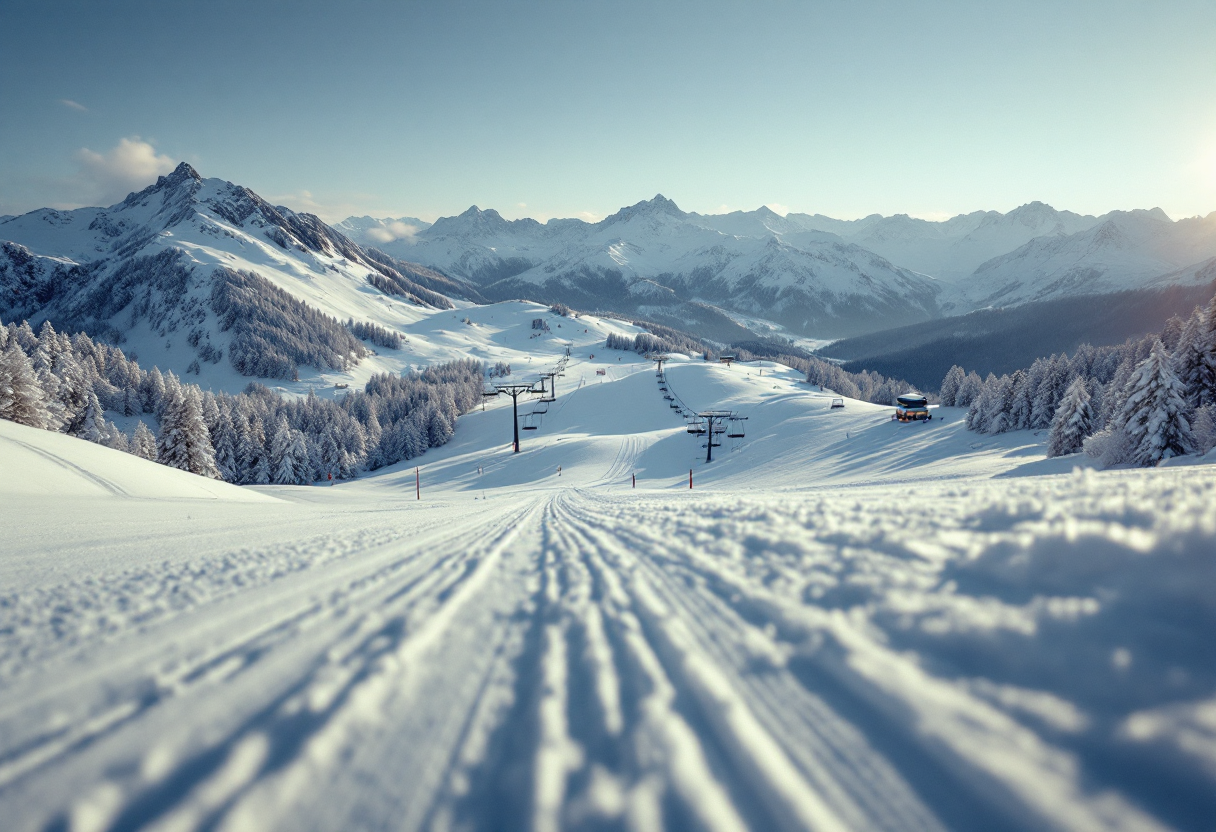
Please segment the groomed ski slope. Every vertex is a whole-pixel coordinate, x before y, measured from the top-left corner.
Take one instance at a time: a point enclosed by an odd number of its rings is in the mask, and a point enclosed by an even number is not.
[[[732,408],[748,416],[745,439],[723,441],[712,464],[659,393],[652,365],[636,356],[579,344],[539,430],[522,432],[523,453],[511,454],[509,400],[462,417],[453,441],[420,457],[421,500],[415,499],[415,467],[401,465],[335,488],[239,488],[197,479],[97,446],[0,421],[3,523],[0,552],[0,810],[5,830],[270,829],[1002,830],[1207,829],[1216,813],[1216,486],[1209,464],[1113,473],[1074,469],[1077,460],[1044,460],[1041,438],[1024,432],[986,438],[962,430],[960,411],[943,410],[929,425],[895,425],[888,409],[853,401],[832,411],[831,398],[773,364],[726,367],[675,358],[666,371],[671,388],[693,408]]]

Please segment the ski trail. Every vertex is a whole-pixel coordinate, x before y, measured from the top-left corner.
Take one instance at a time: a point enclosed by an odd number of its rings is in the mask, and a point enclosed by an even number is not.
[[[232,604],[227,616],[210,609],[168,642],[172,653],[157,659],[155,650],[136,652],[132,666],[154,662],[151,674],[104,666],[50,700],[33,700],[7,708],[0,732],[9,741],[25,725],[77,698],[89,703],[91,715],[68,722],[73,727],[36,734],[13,747],[0,762],[0,800],[20,790],[33,797],[41,790],[62,790],[64,782],[88,777],[91,752],[111,761],[100,769],[130,772],[101,784],[117,795],[110,822],[95,828],[126,829],[161,823],[189,828],[215,822],[242,798],[251,785],[325,757],[325,743],[337,744],[386,691],[391,669],[426,651],[463,605],[472,588],[483,585],[495,559],[531,506],[492,516],[453,536],[449,528],[312,574],[279,592],[257,593],[248,605]],[[215,643],[222,632],[244,634],[237,642]],[[192,722],[211,723],[201,732],[184,727]],[[114,690],[111,678],[135,678]],[[181,718],[194,711],[195,720]]]
[[[616,456],[607,470],[595,483],[605,485],[624,483],[636,467],[637,460],[645,450],[646,444],[642,437],[627,434],[621,437],[621,442]]]
[[[70,461],[28,443],[8,437],[0,437],[2,440],[18,446],[47,460],[57,466],[78,476],[115,496],[124,497],[130,496],[128,492],[119,485],[92,472]]]
[[[954,703],[945,685],[904,664],[891,650],[832,611],[782,603],[764,585],[722,567],[696,545],[696,534],[675,533],[667,524],[637,522],[641,504],[579,494],[567,498],[573,522],[606,557],[635,580],[655,636],[688,670],[687,680],[719,736],[747,723],[729,718],[740,703],[755,717],[761,731],[735,733],[746,739],[771,738],[847,827],[867,829],[940,829],[944,821],[937,809],[948,811],[950,827],[978,825],[986,829],[1161,829],[1153,819],[1112,794],[1089,795],[1058,772],[1069,771],[1069,761],[1050,745],[1006,722],[1002,726],[1013,744],[1002,748],[982,726],[999,717],[979,702]],[[943,710],[927,707],[910,717],[895,693],[902,682],[932,689]],[[790,783],[777,768],[766,768],[756,745],[751,757],[763,772],[758,790]],[[898,764],[867,742],[863,724],[876,724],[886,746],[898,750]],[[839,710],[841,705],[862,722],[854,725]],[[748,748],[739,748],[738,757],[747,758]],[[919,783],[919,795],[908,783]]]

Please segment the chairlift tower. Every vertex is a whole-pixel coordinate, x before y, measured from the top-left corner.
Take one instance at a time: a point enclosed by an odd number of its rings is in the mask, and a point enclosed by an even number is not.
[[[665,354],[650,354],[646,356],[656,363],[656,375],[662,376],[663,370],[663,363],[669,360],[669,356]]]
[[[493,385],[494,391],[486,391],[482,394],[488,397],[503,394],[511,396],[513,404],[513,453],[520,453],[519,422],[517,404],[519,396],[531,393],[543,392],[543,381],[542,389],[538,390],[535,383],[497,383]]]
[[[707,453],[706,463],[712,462],[712,449],[715,444],[714,439],[715,435],[725,433],[727,429],[727,422],[739,418],[730,410],[709,410],[696,413],[697,417],[704,425],[705,429]]]

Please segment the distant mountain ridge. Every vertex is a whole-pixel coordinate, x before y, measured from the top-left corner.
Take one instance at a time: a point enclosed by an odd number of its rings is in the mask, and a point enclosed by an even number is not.
[[[486,297],[534,297],[675,321],[688,315],[687,303],[708,304],[734,316],[772,320],[796,335],[837,338],[996,305],[1014,305],[1036,300],[1196,282],[1191,275],[1216,252],[1216,214],[1173,222],[1160,208],[1092,216],[1057,209],[1036,201],[1007,212],[978,211],[937,222],[899,215],[846,220],[800,213],[779,214],[767,207],[712,216],[685,211],[660,194],[591,224],[578,219],[506,220],[497,211],[475,207],[382,245],[383,250],[475,284]],[[353,218],[342,225],[356,240],[364,242]]]
[[[628,314],[684,325],[712,306],[729,314],[766,318],[798,334],[838,335],[937,316],[939,287],[933,279],[894,265],[877,254],[836,237],[789,224],[766,208],[758,215],[734,218],[762,230],[752,234],[727,232],[733,218],[709,218],[682,211],[673,201],[658,194],[594,223],[559,218],[542,224],[532,219],[508,220],[492,209],[472,207],[458,216],[442,218],[410,238],[392,241],[382,249],[476,285],[484,296],[496,299],[524,297]]]

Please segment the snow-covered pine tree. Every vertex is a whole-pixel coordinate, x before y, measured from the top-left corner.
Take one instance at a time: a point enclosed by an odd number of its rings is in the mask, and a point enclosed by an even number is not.
[[[181,393],[182,387],[179,378],[171,371],[163,374],[164,389],[160,401],[159,409],[155,413],[158,419],[164,420],[164,411],[173,403],[177,401],[177,397]]]
[[[1120,422],[1131,443],[1131,461],[1140,466],[1154,466],[1164,459],[1194,452],[1195,447],[1186,415],[1188,408],[1184,395],[1185,389],[1171,367],[1169,357],[1159,339],[1154,344],[1149,355],[1136,368],[1129,382],[1127,399],[1122,412]]]
[[[272,482],[279,485],[305,484],[310,481],[310,468],[307,449],[303,433],[291,427],[284,415],[279,416],[270,444],[270,461]]]
[[[191,426],[191,435],[196,440],[189,445],[189,470],[193,473],[213,479],[220,479],[220,473],[215,463],[214,450],[204,419],[201,390],[196,385],[187,385],[184,394],[187,407],[187,417]]]
[[[1065,391],[1068,381],[1069,363],[1058,355],[1053,355],[1045,362],[1042,372],[1042,376],[1036,388],[1032,402],[1030,427],[1036,429],[1049,428],[1057,406]]]
[[[238,439],[232,419],[227,408],[220,408],[215,431],[212,435],[212,443],[215,454],[215,463],[222,479],[228,482],[236,483],[240,481],[238,468],[239,464],[237,449]]]
[[[1173,315],[1167,321],[1161,333],[1161,339],[1165,347],[1171,354],[1175,353],[1186,323],[1182,318],[1177,315]]]
[[[144,413],[153,414],[160,413],[161,403],[165,393],[165,385],[164,378],[159,369],[155,366],[144,376],[141,386],[141,405]]]
[[[953,365],[943,379],[940,390],[940,402],[942,406],[955,407],[959,389],[965,378],[965,371],[960,365]]]
[[[330,477],[337,479],[341,477],[342,469],[342,452],[335,435],[335,430],[331,427],[323,432],[320,448],[322,475],[321,480]]]
[[[29,358],[20,346],[18,337],[9,337],[7,345],[0,355],[0,418],[36,428],[46,428],[49,416],[45,394],[40,386]]]
[[[1025,371],[1019,369],[1011,376],[1012,388],[1012,399],[1010,404],[1008,420],[1009,430],[1020,430],[1029,428],[1032,403],[1027,375]]]
[[[130,442],[125,434],[112,423],[106,422],[105,427],[107,431],[107,435],[103,443],[112,449],[128,453],[132,451]]]
[[[123,388],[120,412],[127,417],[133,417],[139,414],[142,410],[138,388],[134,384],[130,384]]]
[[[1202,346],[1202,362],[1197,381],[1198,392],[1196,398],[1196,407],[1216,403],[1216,298],[1213,298],[1204,312],[1200,335]]]
[[[1208,404],[1198,408],[1195,412],[1192,423],[1192,432],[1198,454],[1208,454],[1216,445],[1216,404]]]
[[[220,413],[216,396],[210,391],[202,392],[201,405],[201,410],[204,422],[209,432],[214,432],[218,423]]]
[[[1012,429],[1009,419],[1013,401],[1013,388],[1012,379],[1006,374],[998,378],[992,391],[983,425],[983,432],[989,434],[998,434]]]
[[[1075,453],[1082,450],[1084,439],[1093,433],[1093,415],[1090,405],[1090,397],[1084,378],[1077,377],[1071,384],[1056,410],[1049,434],[1047,454],[1051,458]]]
[[[242,430],[238,447],[238,456],[240,464],[240,483],[245,484],[268,484],[270,480],[270,468],[267,453],[263,422],[257,414],[253,413],[248,416],[245,429]]]
[[[144,459],[155,462],[157,458],[156,438],[146,424],[140,421],[136,426],[131,442],[131,453]]]
[[[965,418],[965,422],[967,429],[978,432],[985,432],[990,416],[994,411],[994,402],[996,398],[999,381],[994,374],[990,373],[983,383],[977,394],[970,403],[968,412]]]
[[[60,387],[64,382],[57,373],[55,366],[58,360],[59,343],[58,336],[49,320],[44,322],[36,339],[36,345],[30,360],[39,386],[44,393],[47,413],[45,424],[48,430],[58,430],[64,425],[68,418],[60,397]]]
[[[970,371],[960,384],[956,394],[955,403],[955,407],[970,407],[983,388],[983,381],[975,371]]]
[[[167,385],[160,432],[157,441],[157,459],[160,463],[206,477],[217,478],[218,474],[214,459],[214,451],[202,415],[201,397],[196,386]]]
[[[73,425],[73,435],[94,443],[104,443],[108,438],[108,431],[104,416],[104,411],[96,394],[90,389],[87,394],[85,406],[79,418]]]
[[[1201,309],[1197,308],[1184,324],[1172,357],[1172,367],[1184,386],[1188,403],[1193,407],[1200,407],[1200,397],[1206,372],[1205,347],[1203,331],[1205,322],[1204,315]]]

